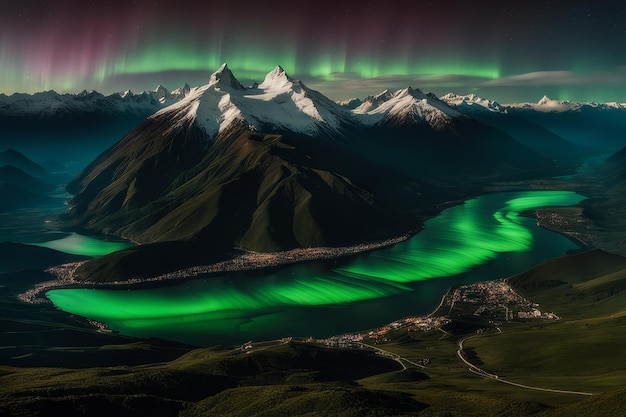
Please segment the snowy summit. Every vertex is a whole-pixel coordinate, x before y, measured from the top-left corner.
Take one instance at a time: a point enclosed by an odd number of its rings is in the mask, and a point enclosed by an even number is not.
[[[313,136],[326,133],[331,134],[340,134],[342,124],[346,119],[351,120],[351,114],[318,92],[310,89],[301,82],[288,76],[284,69],[279,66],[267,74],[263,82],[257,86],[246,88],[237,80],[225,63],[212,75],[208,84],[191,90],[186,97],[179,102],[158,112],[157,115],[169,113],[182,123],[193,121],[209,136],[213,137],[237,123],[245,125],[249,129],[259,131],[290,132]]]

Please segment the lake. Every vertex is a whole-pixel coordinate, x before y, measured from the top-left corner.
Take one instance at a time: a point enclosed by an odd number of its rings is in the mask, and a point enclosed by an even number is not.
[[[425,222],[425,228],[405,242],[367,254],[345,259],[323,262],[310,262],[266,271],[240,272],[187,280],[157,287],[141,289],[61,289],[49,291],[46,296],[60,309],[106,323],[112,329],[128,335],[171,339],[203,346],[219,344],[240,344],[249,340],[266,340],[289,336],[327,337],[336,334],[376,327],[406,316],[427,314],[436,307],[447,288],[459,284],[506,277],[527,269],[546,259],[558,256],[579,247],[566,237],[535,226],[535,219],[518,215],[523,211],[541,207],[573,205],[586,198],[573,192],[557,191],[522,191],[483,195],[442,211],[440,215]]]

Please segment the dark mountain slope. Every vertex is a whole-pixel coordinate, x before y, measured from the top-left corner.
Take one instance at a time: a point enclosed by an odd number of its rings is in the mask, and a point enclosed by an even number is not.
[[[152,192],[141,192],[141,179],[136,178],[152,161],[163,158],[150,156],[138,164],[129,164],[127,160],[110,157],[98,162],[91,172],[98,173],[84,177],[93,179],[74,200],[74,220],[78,226],[103,229],[111,233],[128,236],[143,242],[158,242],[194,239],[225,248],[236,246],[254,250],[271,251],[306,246],[335,245],[388,236],[407,224],[380,209],[370,193],[354,185],[350,179],[338,173],[316,167],[323,156],[301,151],[298,145],[306,139],[273,135],[263,135],[243,130],[228,137],[220,136],[198,164],[184,171],[182,164],[176,166],[175,174],[168,175],[167,169],[155,169],[151,179],[156,185],[151,186]],[[98,191],[93,181],[112,171],[113,181]],[[127,156],[129,143],[118,147]],[[129,135],[124,141],[135,142]],[[168,157],[174,159],[174,153],[167,153]]]
[[[523,145],[504,132],[467,116],[436,97],[411,88],[393,92],[386,91],[376,96],[370,96],[353,112],[368,128],[360,132],[359,145],[353,149],[364,157],[382,163],[386,161],[402,173],[411,177],[428,180],[452,182],[484,182],[490,179],[515,175],[528,175],[533,171],[553,168],[552,161]]]
[[[42,193],[50,191],[55,188],[53,185],[45,183],[34,178],[22,170],[10,165],[3,166],[0,166],[0,183],[10,183],[20,188],[36,193]]]
[[[555,168],[554,164],[543,156],[524,146],[503,132],[469,118],[455,120],[452,125],[442,130],[434,130],[426,126],[375,126],[363,132],[360,146],[354,151],[366,159],[382,164],[385,161],[403,175],[426,181],[441,181],[453,185],[474,183],[483,185],[488,181],[511,177],[541,175]]]
[[[68,254],[47,248],[10,242],[2,242],[0,245],[0,273],[10,272],[28,269],[40,269],[69,262],[74,262],[88,259],[88,257]]]
[[[38,177],[45,175],[47,171],[42,167],[29,159],[21,153],[13,149],[8,149],[0,153],[0,166],[4,166],[9,165],[18,168],[23,171],[32,176]]]
[[[543,127],[517,116],[506,113],[499,113],[484,111],[467,112],[465,108],[460,107],[459,110],[488,125],[504,131],[516,140],[547,158],[560,161],[564,161],[577,159],[581,157],[581,152],[579,148],[560,136],[551,132]]]
[[[41,177],[47,174],[47,171],[42,167],[29,159],[21,153],[13,149],[9,149],[0,153],[0,210],[10,210],[36,206],[36,205],[50,203],[51,199],[47,194],[56,187],[39,179]]]
[[[89,210],[95,221],[101,217],[110,215],[120,210],[127,211],[140,208],[146,203],[158,197],[180,173],[194,166],[201,160],[209,145],[203,133],[192,124],[177,124],[178,120],[167,117],[161,118],[149,118],[126,135],[122,140],[102,154],[71,182],[67,186],[68,192],[78,195],[71,202],[80,213]]]

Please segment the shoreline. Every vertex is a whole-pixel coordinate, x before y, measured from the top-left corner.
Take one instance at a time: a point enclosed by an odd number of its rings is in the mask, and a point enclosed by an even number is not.
[[[80,281],[75,279],[75,273],[78,268],[87,261],[68,263],[52,267],[45,270],[55,278],[38,284],[17,296],[21,301],[33,304],[50,303],[44,293],[50,290],[70,287],[75,288],[116,288],[122,286],[134,286],[138,287],[144,284],[165,283],[219,273],[249,271],[297,264],[303,262],[336,259],[363,254],[404,242],[423,229],[423,221],[420,227],[401,236],[380,241],[340,247],[318,247],[300,248],[284,251],[267,253],[248,251],[227,260],[205,265],[198,265],[159,275],[145,278],[132,278],[121,281],[98,282],[94,281]],[[535,218],[537,226],[561,235],[580,246],[580,250],[589,250],[595,248],[574,231],[564,230],[556,224],[553,217],[562,217],[553,212],[547,213],[538,210],[527,210],[519,215]],[[450,202],[452,206],[457,205],[456,201]]]
[[[413,231],[401,236],[381,241],[341,247],[314,247],[293,249],[286,251],[265,253],[248,251],[225,261],[210,264],[193,266],[176,271],[146,278],[132,278],[122,281],[103,282],[89,281],[79,281],[75,279],[75,273],[78,268],[87,261],[68,263],[52,267],[44,270],[55,278],[39,283],[32,288],[16,296],[22,301],[31,304],[50,303],[45,293],[50,290],[70,287],[77,288],[136,286],[148,283],[164,283],[177,281],[209,274],[258,270],[295,264],[303,262],[336,259],[363,254],[404,242],[414,235],[418,231]]]
[[[545,210],[534,210],[531,214],[535,217],[537,226],[561,235],[568,239],[580,247],[580,250],[587,250],[596,249],[596,247],[584,239],[582,230],[578,230],[570,224],[573,221],[577,223],[581,223],[585,221],[577,218],[570,219],[553,211],[549,211]]]
[[[52,304],[45,294],[48,290],[70,288],[114,288],[122,286],[139,286],[145,283],[170,282],[214,273],[242,271],[269,268],[280,266],[291,265],[301,262],[332,259],[362,254],[406,241],[417,232],[412,232],[402,236],[382,241],[345,247],[332,248],[324,247],[304,248],[272,253],[265,253],[249,252],[227,260],[207,265],[196,266],[149,278],[105,283],[76,281],[73,276],[74,272],[86,261],[70,263],[49,268],[45,271],[57,278],[37,284],[32,288],[17,296],[21,301],[36,304]],[[581,248],[575,251],[583,251],[595,249],[580,238],[550,225],[549,216],[543,216],[535,211],[528,211],[525,215],[533,215],[537,220],[536,226],[557,233],[570,240]],[[411,322],[418,320],[436,323],[435,328],[439,327],[439,319],[446,318],[446,315],[437,314],[454,287],[450,287],[441,295],[439,305],[428,314],[417,316],[411,316],[396,320],[392,323],[405,323],[409,318]],[[106,323],[84,318],[99,332],[116,332],[109,328]],[[357,334],[363,334],[363,329],[331,336],[322,340],[328,341],[346,336],[353,336]],[[511,277],[493,279],[485,282],[506,281]],[[565,256],[569,255],[571,250],[560,255]],[[367,329],[375,332],[378,328]]]
[[[17,298],[24,302],[34,304],[52,304],[45,294],[48,290],[72,288],[116,288],[129,286],[139,288],[143,285],[148,284],[159,285],[194,278],[205,275],[233,272],[259,270],[297,264],[303,262],[327,260],[359,255],[394,245],[407,240],[423,229],[423,223],[420,227],[401,236],[385,240],[342,247],[317,247],[301,248],[278,252],[265,253],[248,251],[227,260],[205,265],[198,265],[159,275],[146,278],[131,278],[127,280],[109,282],[79,281],[75,279],[75,271],[86,261],[70,263],[52,267],[44,270],[55,278],[38,284],[32,288],[18,295]],[[562,228],[562,216],[552,211],[529,210],[519,214],[528,217],[535,217],[537,226],[559,234],[575,243],[580,249],[565,252],[562,256],[566,256],[571,252],[583,251],[593,249],[593,245],[587,243],[574,231]],[[438,311],[449,292],[450,287],[441,297],[439,306],[429,314],[423,317],[431,318]],[[105,323],[92,323],[99,331],[111,331]]]

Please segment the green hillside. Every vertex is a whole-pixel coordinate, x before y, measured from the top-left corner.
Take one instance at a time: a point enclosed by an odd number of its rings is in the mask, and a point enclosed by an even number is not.
[[[64,409],[66,415],[99,416],[114,410],[117,415],[190,416],[298,415],[319,416],[333,415],[356,416],[509,416],[620,415],[626,372],[623,358],[626,353],[626,258],[595,250],[550,260],[507,280],[516,290],[536,304],[536,309],[557,314],[561,319],[493,318],[472,313],[479,305],[455,306],[455,312],[467,311],[446,324],[422,329],[410,324],[394,330],[392,326],[365,332],[365,343],[381,351],[363,345],[332,349],[317,341],[281,340],[249,343],[241,347],[221,346],[197,349],[149,340],[139,341],[109,333],[96,333],[75,319],[60,320],[63,328],[45,321],[46,312],[16,304],[4,313],[4,325],[11,329],[2,337],[15,346],[34,340],[63,344],[63,348],[23,346],[0,358],[0,413],[9,416],[34,415],[47,416]],[[457,355],[460,340],[464,339],[462,355],[475,366],[499,378],[487,378],[469,370]],[[36,339],[43,329],[47,335],[45,339]],[[503,381],[522,384],[514,387]]]

